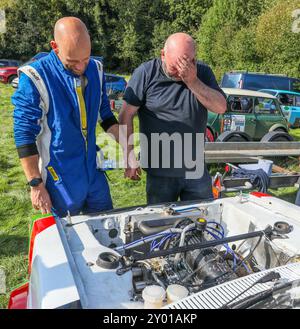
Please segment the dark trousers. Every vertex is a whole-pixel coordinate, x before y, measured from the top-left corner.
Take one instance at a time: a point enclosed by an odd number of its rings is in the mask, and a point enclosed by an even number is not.
[[[183,177],[167,177],[155,176],[147,173],[146,189],[147,197],[147,204],[155,204],[169,202],[176,202],[179,198],[181,201],[198,200],[213,199],[212,188],[212,183],[211,178],[207,170],[205,170],[204,175],[199,179],[186,179]]]

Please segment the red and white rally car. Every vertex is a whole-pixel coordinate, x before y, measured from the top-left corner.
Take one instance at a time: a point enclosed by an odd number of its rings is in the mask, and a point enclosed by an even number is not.
[[[206,202],[195,202],[139,207],[115,210],[105,213],[62,218],[44,217],[34,221],[31,230],[29,257],[29,282],[10,293],[9,309],[24,308],[110,308],[116,309],[159,308],[197,309],[208,308],[298,308],[300,299],[299,283],[300,279],[300,207],[266,194],[251,192],[253,193]]]

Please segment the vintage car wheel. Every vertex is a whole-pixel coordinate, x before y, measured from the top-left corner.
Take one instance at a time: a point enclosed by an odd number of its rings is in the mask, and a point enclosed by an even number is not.
[[[216,141],[219,142],[243,142],[250,141],[251,139],[246,133],[242,132],[231,131],[228,131],[224,132],[220,135],[218,137]]]
[[[293,137],[287,133],[282,131],[273,131],[268,133],[262,137],[261,142],[268,142],[283,141],[287,142],[289,141],[293,141]]]
[[[10,85],[12,83],[15,78],[17,78],[17,75],[13,75],[9,77],[8,82]]]

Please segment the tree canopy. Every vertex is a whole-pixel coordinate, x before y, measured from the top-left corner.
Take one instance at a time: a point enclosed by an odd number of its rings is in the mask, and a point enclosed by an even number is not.
[[[142,62],[159,55],[167,36],[175,32],[187,32],[197,40],[198,49],[197,56],[213,67],[218,79],[227,70],[241,69],[289,74],[298,77],[300,72],[300,32],[293,31],[291,26],[299,26],[296,31],[300,30],[300,15],[295,10],[300,8],[300,0],[151,0],[81,0],[0,0],[0,8],[5,9],[6,19],[6,33],[0,35],[0,56],[26,60],[38,52],[50,50],[49,42],[53,37],[53,28],[56,20],[64,16],[76,16],[84,21],[91,34],[93,54],[103,56],[108,69],[130,72]]]

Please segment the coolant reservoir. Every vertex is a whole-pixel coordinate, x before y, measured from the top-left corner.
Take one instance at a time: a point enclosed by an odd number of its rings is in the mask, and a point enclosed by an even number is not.
[[[166,293],[164,289],[160,286],[155,285],[152,285],[145,287],[142,293],[142,296],[144,300],[144,308],[147,309],[158,309],[162,307],[163,306],[163,302],[165,298]]]
[[[179,301],[180,300],[188,296],[189,292],[184,286],[176,284],[173,284],[168,286],[166,292],[167,296],[167,300],[168,304]]]

